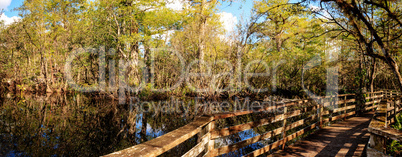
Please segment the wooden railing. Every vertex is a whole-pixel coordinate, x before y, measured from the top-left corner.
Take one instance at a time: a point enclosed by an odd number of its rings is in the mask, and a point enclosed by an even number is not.
[[[394,92],[387,95],[389,96],[381,100],[381,102],[375,113],[373,118],[370,123],[368,130],[371,134],[370,133],[370,138],[367,150],[367,156],[375,157],[380,156],[386,156],[387,152],[386,153],[387,139],[396,140],[400,142],[402,141],[402,134],[400,131],[393,129],[391,125],[396,121],[396,115],[402,110],[401,98],[399,93]]]
[[[258,156],[266,153],[271,152],[275,149],[282,149],[288,144],[318,128],[322,128],[329,122],[344,119],[355,114],[357,105],[356,100],[356,94],[344,94],[342,95],[322,97],[312,99],[287,102],[278,105],[265,107],[255,111],[241,111],[229,113],[225,113],[203,116],[193,122],[173,131],[149,141],[123,150],[106,155],[107,157],[118,156],[131,156],[140,157],[159,156],[193,137],[197,137],[197,144],[181,156],[216,156],[224,154],[233,153],[245,156]],[[366,100],[365,104],[361,104],[361,110],[374,110],[384,96],[391,97],[394,93],[380,91],[378,92],[368,93],[364,94]],[[257,131],[258,135],[252,137],[247,139],[241,139],[240,141],[221,146],[218,141],[223,138],[229,138],[249,130]],[[220,126],[225,121],[230,120],[234,121],[240,117],[248,116],[249,118],[260,117],[249,122],[227,126]],[[261,146],[250,152],[238,153],[244,148],[253,144],[260,143],[264,143],[265,139],[270,139],[267,145]],[[270,131],[261,132],[256,128],[265,127]],[[265,112],[263,111],[281,111],[279,112]],[[177,157],[182,154],[176,154]]]

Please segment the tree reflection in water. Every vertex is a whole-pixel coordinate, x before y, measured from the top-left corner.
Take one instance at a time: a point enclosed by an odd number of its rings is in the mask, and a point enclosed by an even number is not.
[[[19,96],[12,96],[1,101],[0,106],[0,156],[62,156],[96,156],[103,155],[135,145],[149,140],[185,125],[194,119],[195,115],[189,114],[183,117],[183,114],[175,113],[166,114],[142,113],[130,109],[128,105],[119,105],[117,102],[109,100],[95,100],[83,95],[77,94],[68,96],[64,95],[42,96],[35,95]],[[195,142],[188,141],[190,146]],[[180,150],[184,148],[176,148]]]

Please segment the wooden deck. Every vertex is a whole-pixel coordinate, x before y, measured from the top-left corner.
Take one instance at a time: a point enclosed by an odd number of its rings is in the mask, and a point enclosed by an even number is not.
[[[283,102],[274,106],[268,106],[255,111],[247,110],[235,111],[231,113],[226,113],[210,115],[205,115],[191,123],[150,141],[106,155],[104,156],[164,156],[164,153],[171,150],[177,152],[176,156],[180,156],[184,157],[191,156],[233,156],[240,153],[245,148],[261,141],[265,142],[266,139],[275,139],[268,144],[241,155],[253,157],[262,155],[285,156],[361,156],[372,155],[371,148],[384,147],[385,143],[385,138],[391,137],[389,130],[385,130],[381,128],[369,128],[375,110],[380,106],[385,107],[386,115],[383,120],[385,124],[395,121],[393,118],[399,112],[402,107],[400,94],[392,91],[379,91],[364,94],[366,103],[358,107],[355,94],[336,95],[304,100],[299,100],[287,102]],[[226,145],[217,145],[217,139],[222,138],[228,138],[241,132],[276,123],[270,131],[264,132],[251,138],[245,139]],[[236,120],[239,115],[248,118],[255,116],[261,117],[238,124],[232,124],[228,126],[218,127],[219,124],[226,121]],[[182,151],[183,150],[176,151],[175,148],[184,142],[193,138],[197,140],[196,144],[190,150]],[[294,139],[307,135],[307,137],[288,147],[283,147],[294,142]],[[357,111],[372,111],[362,116],[355,117]],[[370,141],[370,147],[367,147],[368,141],[374,139],[380,139],[380,143]],[[317,128],[321,128],[310,136],[311,131]],[[382,149],[376,149],[379,153],[386,151]],[[330,126],[325,125],[329,123],[337,123]],[[399,141],[401,136],[399,135],[395,138]],[[338,120],[344,120],[337,124]],[[279,149],[282,151],[273,152]],[[372,135],[376,133],[380,135]]]
[[[285,149],[274,154],[274,156],[321,156],[325,157],[334,156],[366,156],[365,151],[366,146],[368,142],[370,135],[367,129],[374,112],[371,112],[360,117],[353,117],[341,122],[321,129],[302,140],[292,145]]]

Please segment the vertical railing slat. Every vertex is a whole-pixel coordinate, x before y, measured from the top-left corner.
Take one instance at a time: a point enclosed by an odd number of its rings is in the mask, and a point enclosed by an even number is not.
[[[209,157],[213,157],[216,156],[215,145],[215,140],[211,138],[211,134],[209,134],[209,141],[207,145],[207,149],[208,151],[205,156]],[[213,121],[209,123],[207,127],[208,132],[210,132],[211,133],[214,129],[215,131],[215,122],[217,121]]]
[[[319,104],[319,109],[317,110],[319,115],[319,127],[321,130],[323,123],[323,106],[324,102],[323,104],[323,99],[319,99],[317,100]]]
[[[287,110],[288,107],[286,106],[285,105],[283,114],[284,118],[283,123],[283,128],[286,128],[287,122],[287,112],[288,108]],[[286,135],[286,129],[284,129],[282,134],[283,140],[282,150],[283,148],[284,150],[286,143],[286,137],[285,139]]]

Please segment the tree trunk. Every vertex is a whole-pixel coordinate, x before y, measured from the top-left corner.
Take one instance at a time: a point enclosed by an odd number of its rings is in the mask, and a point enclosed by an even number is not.
[[[372,58],[372,67],[370,75],[370,81],[369,79],[370,85],[370,92],[374,92],[374,81],[375,77],[376,63],[376,58]]]
[[[205,38],[205,33],[207,17],[206,18],[204,14],[206,7],[206,0],[202,0],[200,14],[201,20],[200,18],[199,29],[199,38],[198,53],[198,59],[202,61],[203,59],[204,61],[204,53],[205,45],[204,40],[205,42],[204,36]],[[201,67],[201,61],[200,63],[200,69]]]
[[[41,52],[40,51],[40,56],[41,62],[40,60],[41,66],[41,72],[44,78],[46,90],[49,88],[47,78],[47,74],[45,62],[45,59],[43,55],[43,48]]]
[[[140,42],[136,41],[132,43],[131,42],[131,47],[127,47],[130,51],[129,55],[131,56],[129,57],[131,65],[130,65],[134,75],[135,80],[136,78],[135,82],[138,82],[139,85],[141,83],[141,79],[138,78],[139,74],[138,69],[137,71],[139,59],[139,43]],[[137,34],[139,33],[139,29],[136,24],[130,31],[132,31],[128,33]],[[128,78],[127,76],[126,78]]]
[[[135,79],[134,81],[139,83],[140,85],[141,79],[137,77],[139,77],[139,73],[137,67],[138,69],[138,43],[133,43],[135,44],[132,48],[130,54],[131,56],[129,60],[130,66],[131,71],[133,75]],[[128,74],[130,71],[128,71],[129,72],[125,74],[129,75]],[[128,76],[125,77],[128,78]]]
[[[356,94],[357,98],[356,101],[357,99],[356,113],[358,116],[362,114],[364,109],[365,103],[364,93],[366,92],[364,86],[365,88],[364,81],[365,83],[364,79],[363,68],[363,57],[364,59],[363,53],[361,53],[359,61],[359,68],[358,72],[359,84],[359,89],[358,89]]]
[[[146,132],[147,125],[147,121],[146,114],[144,111],[142,114],[142,125],[140,135],[141,139],[141,143],[142,143],[146,141],[147,141],[147,135],[146,137],[147,130]]]
[[[389,67],[390,66],[394,73],[397,78],[399,87],[399,90],[402,90],[402,77],[399,70],[399,67],[395,61],[391,58],[390,58],[388,62]]]
[[[361,11],[357,5],[355,1],[349,1],[327,0],[320,0],[323,2],[333,1],[334,2],[342,9],[346,17],[348,17],[353,26],[355,30],[354,34],[359,40],[359,42],[364,43],[366,47],[366,50],[369,56],[381,59],[382,60],[388,64],[393,71],[398,81],[399,90],[400,89],[402,89],[402,77],[399,71],[399,66],[389,53],[389,47],[384,44],[386,43],[383,42],[381,37],[380,37],[378,32],[370,21],[368,21]],[[373,44],[366,39],[361,32],[361,29],[368,29],[373,37],[374,37],[374,41],[377,43],[380,48],[383,55],[381,55],[374,53],[373,48]],[[357,20],[364,22],[362,23],[368,28],[362,28],[362,26],[358,25],[358,21]]]
[[[151,78],[152,80],[153,74],[151,72],[151,59],[150,52],[151,54],[149,46],[145,45],[144,59],[145,61],[146,67],[144,68],[145,72],[144,71],[145,78],[145,82],[147,83],[151,83]]]

